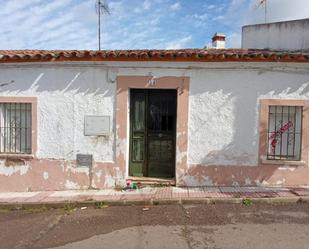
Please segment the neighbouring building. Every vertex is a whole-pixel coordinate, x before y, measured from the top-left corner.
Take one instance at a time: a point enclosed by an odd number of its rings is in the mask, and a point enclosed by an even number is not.
[[[261,185],[292,186],[309,185],[309,54],[298,52],[280,52],[265,50],[226,49],[185,49],[177,50],[70,51],[22,50],[0,51],[0,191],[62,190],[66,189],[109,188],[124,184],[127,178],[140,179],[144,177],[174,179],[177,186],[233,185],[248,186]]]
[[[209,48],[208,46],[209,50],[210,48],[221,49],[225,49],[226,41],[226,36],[223,34],[219,33],[215,33],[212,39],[212,44]]]
[[[259,49],[282,50],[305,50],[309,51],[309,18],[307,19],[295,20],[278,22],[261,24],[247,25],[242,28],[242,48],[249,49]]]

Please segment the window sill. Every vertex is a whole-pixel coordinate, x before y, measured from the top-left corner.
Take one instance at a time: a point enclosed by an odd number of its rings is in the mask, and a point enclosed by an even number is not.
[[[32,154],[0,154],[0,159],[33,159],[34,157],[34,155]]]
[[[301,160],[302,161],[297,161],[281,160],[272,160],[262,159],[262,164],[270,164],[286,166],[306,166],[307,164],[306,162]]]

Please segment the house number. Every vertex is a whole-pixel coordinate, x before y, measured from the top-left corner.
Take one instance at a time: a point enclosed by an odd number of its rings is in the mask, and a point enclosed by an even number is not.
[[[156,79],[150,79],[148,82],[149,86],[156,86]]]

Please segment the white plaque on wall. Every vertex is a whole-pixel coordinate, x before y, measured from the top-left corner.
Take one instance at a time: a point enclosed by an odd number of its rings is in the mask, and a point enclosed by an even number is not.
[[[110,131],[110,116],[101,116],[87,115],[89,116],[85,116],[84,125],[84,135],[87,136],[96,136],[109,135]]]

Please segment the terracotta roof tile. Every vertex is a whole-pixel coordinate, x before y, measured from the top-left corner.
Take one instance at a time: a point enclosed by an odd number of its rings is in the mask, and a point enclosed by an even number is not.
[[[298,51],[294,52],[286,51],[256,50],[244,49],[180,49],[178,50],[105,50],[101,51],[89,50],[0,50],[0,63],[34,62],[72,61],[173,61],[212,62],[234,61],[255,62],[301,62],[309,63],[309,51],[302,52]]]

